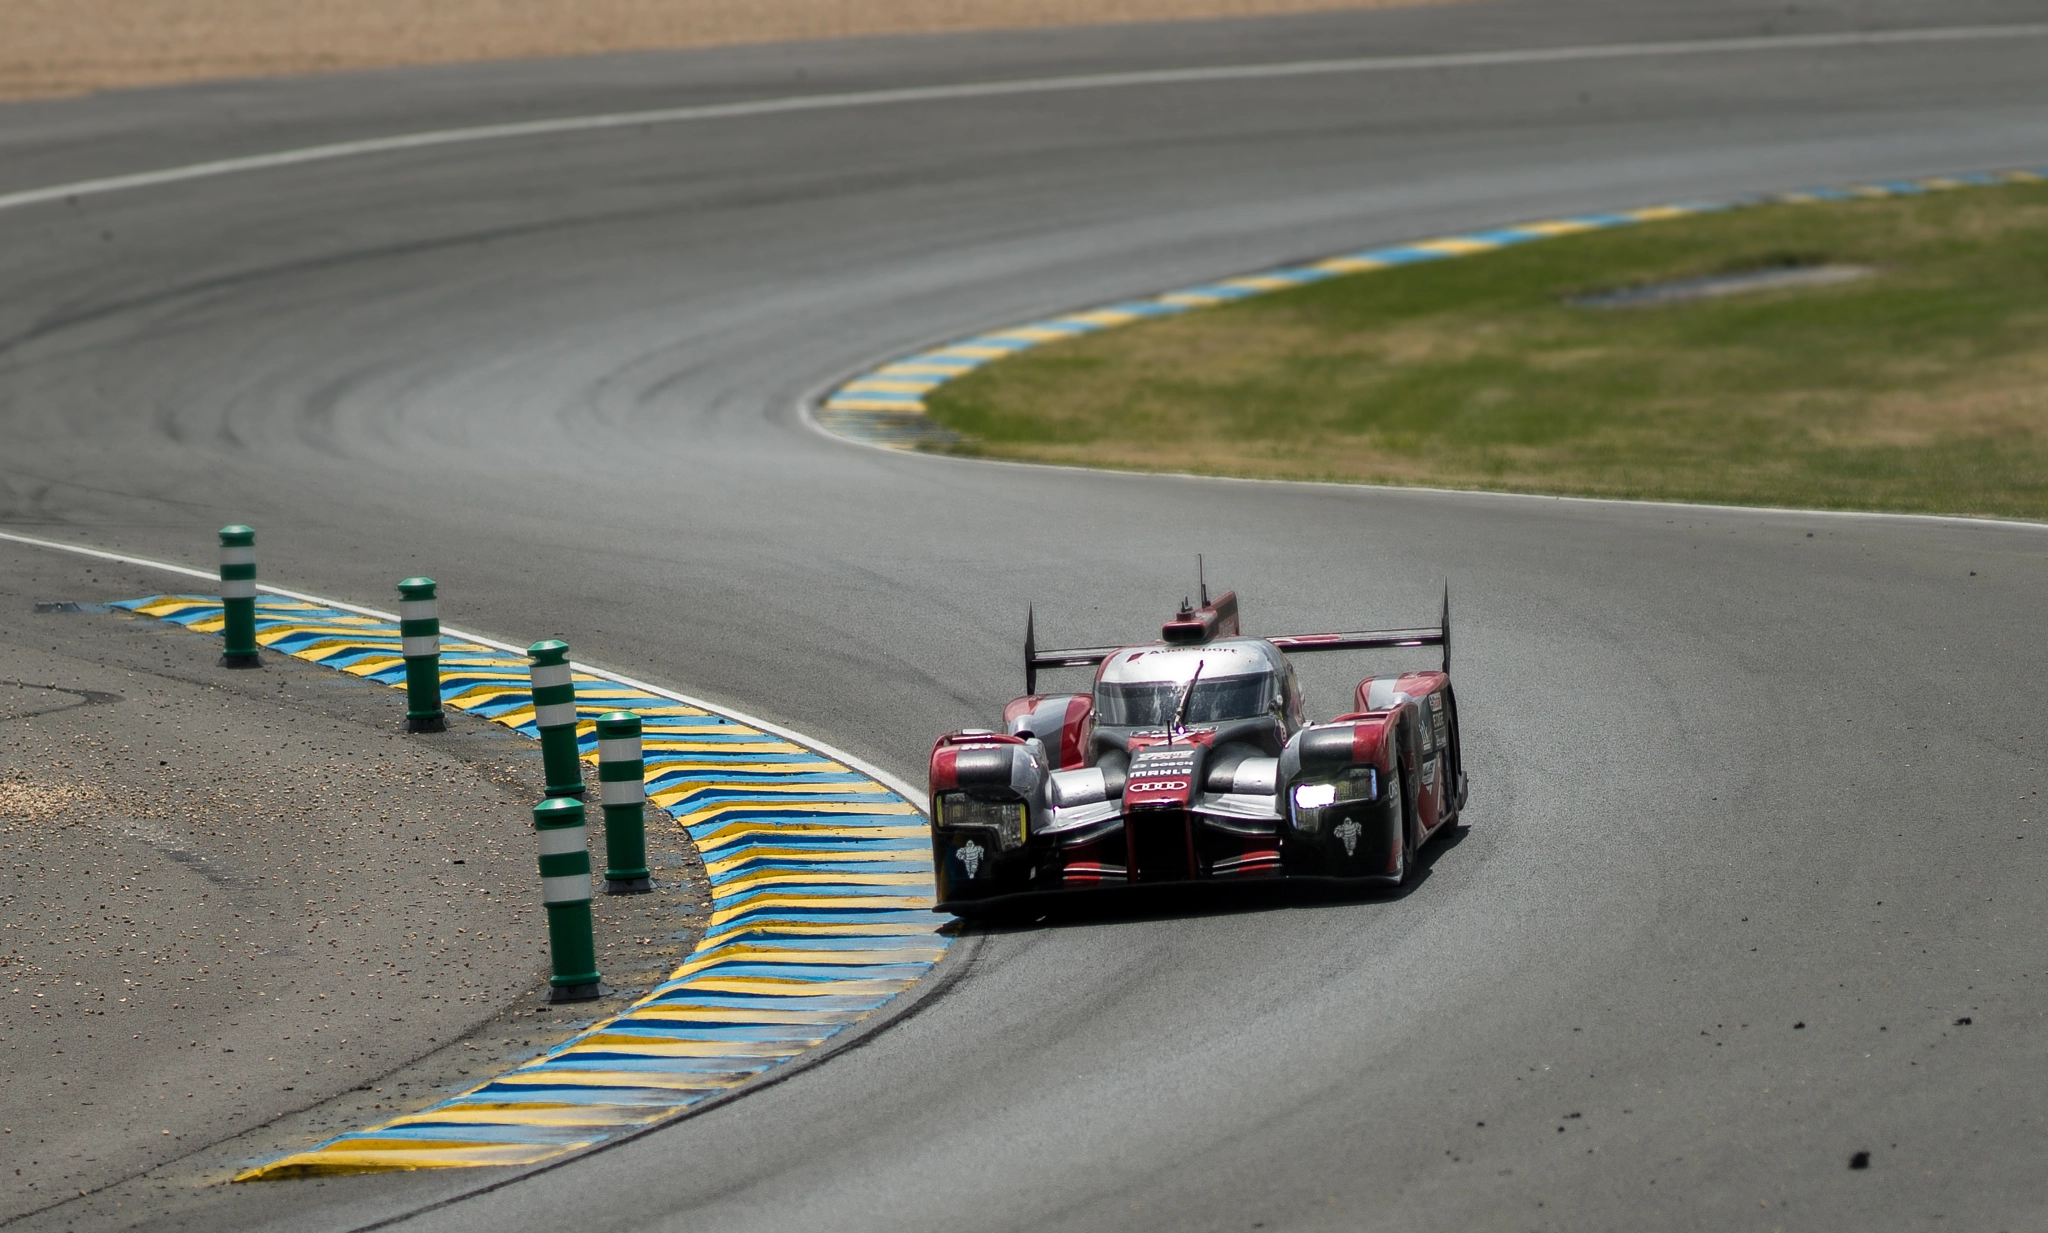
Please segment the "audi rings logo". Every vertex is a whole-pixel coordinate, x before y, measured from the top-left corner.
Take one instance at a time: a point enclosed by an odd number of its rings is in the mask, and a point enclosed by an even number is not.
[[[1158,780],[1141,782],[1131,784],[1129,790],[1133,792],[1185,791],[1189,786],[1188,780]]]

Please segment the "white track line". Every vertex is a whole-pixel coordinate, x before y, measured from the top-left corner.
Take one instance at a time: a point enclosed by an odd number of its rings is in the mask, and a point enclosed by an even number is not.
[[[1983,516],[1934,514],[1898,511],[1756,506],[1438,487],[1219,475],[1172,471],[1144,471],[1071,464],[1036,462],[912,451],[842,436],[808,419],[812,430],[837,443],[885,452],[892,457],[959,465],[1060,471],[1093,476],[1128,476],[1212,484],[1270,486],[1347,493],[1372,492],[1392,496],[1415,494],[1430,497],[1468,498],[1489,502],[1536,503],[1670,510],[1690,513],[1916,523],[2013,530],[2035,533],[2048,532],[2048,522]],[[810,406],[806,404],[797,409],[808,417]]]
[[[593,665],[572,660],[572,667],[577,671],[687,705],[711,711],[814,750],[878,781],[923,812],[925,794],[895,775],[831,745],[788,728],[717,703],[709,702]],[[218,584],[218,574],[170,563],[0,531],[1,540],[196,578]],[[377,619],[398,622],[397,614],[259,582],[259,592],[273,594]],[[524,656],[526,648],[479,634],[442,626],[442,634]]]
[[[1183,84],[1216,83],[1301,77],[1567,63],[1618,59],[1820,50],[2027,39],[2048,36],[2048,22],[1999,26],[1975,26],[1609,44],[1215,66],[1092,74],[798,96],[728,103],[577,116],[428,131],[332,143],[75,182],[0,195],[0,210],[87,196],[325,161],[444,146],[641,126],[939,101]]]

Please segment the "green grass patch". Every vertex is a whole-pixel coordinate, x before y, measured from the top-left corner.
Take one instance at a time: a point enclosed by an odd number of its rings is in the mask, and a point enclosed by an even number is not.
[[[931,416],[969,438],[948,450],[990,457],[1132,469],[1749,504],[2048,517],[2048,186],[2024,185],[1832,204],[1767,206],[1562,238],[1440,263],[1370,272],[1048,345],[991,364],[928,395]],[[1592,293],[1773,266],[1826,263],[1875,267],[1861,281],[1632,308],[1585,308],[1571,300]]]

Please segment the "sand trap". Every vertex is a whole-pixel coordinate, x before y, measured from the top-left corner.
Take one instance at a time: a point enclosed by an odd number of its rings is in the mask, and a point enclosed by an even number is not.
[[[0,0],[0,98],[18,98],[214,78],[294,74],[462,61],[507,59],[847,36],[1255,15],[1400,6],[1444,0],[572,0],[347,0]]]

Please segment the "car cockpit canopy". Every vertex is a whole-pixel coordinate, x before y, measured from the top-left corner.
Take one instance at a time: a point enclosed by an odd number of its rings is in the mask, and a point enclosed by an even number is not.
[[[1235,638],[1194,646],[1155,646],[1126,649],[1105,659],[1094,689],[1094,706],[1097,723],[1118,727],[1157,727],[1172,723],[1177,717],[1188,726],[1257,718],[1275,713],[1282,705],[1284,663],[1270,646],[1258,639]]]

